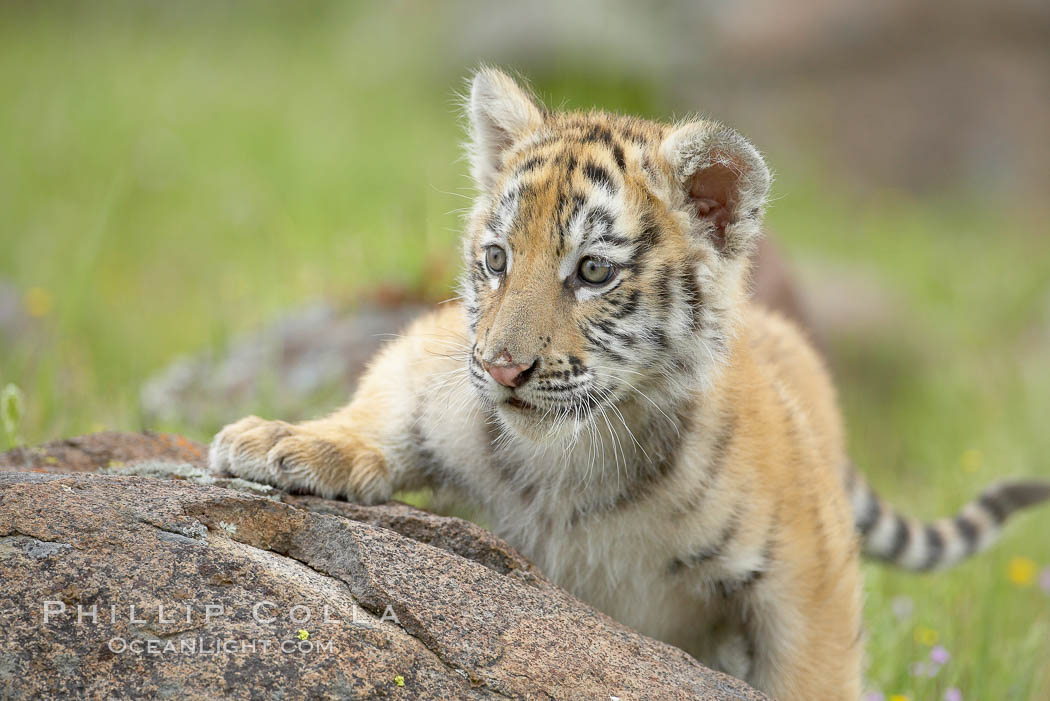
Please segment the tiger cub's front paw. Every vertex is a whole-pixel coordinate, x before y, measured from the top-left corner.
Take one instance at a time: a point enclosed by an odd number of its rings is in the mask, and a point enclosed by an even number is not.
[[[212,441],[209,453],[209,463],[213,471],[269,484],[288,491],[314,493],[328,498],[343,497],[359,503],[374,504],[389,500],[392,490],[388,467],[382,454],[375,445],[342,426],[336,427],[294,425],[281,421],[269,421],[251,416],[223,428]]]

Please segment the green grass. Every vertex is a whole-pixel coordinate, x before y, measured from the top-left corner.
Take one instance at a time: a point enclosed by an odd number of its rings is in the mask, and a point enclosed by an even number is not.
[[[440,24],[436,9],[370,11],[364,4],[242,11],[132,5],[118,11],[1,9],[0,22],[0,273],[45,312],[16,335],[0,336],[0,386],[13,381],[25,392],[27,413],[20,430],[29,443],[105,428],[144,429],[135,401],[142,380],[180,354],[211,346],[287,307],[322,296],[344,299],[383,281],[448,285],[457,265],[457,213],[468,185],[459,157],[457,112],[451,95],[468,67],[431,59],[448,49],[428,30]],[[1015,204],[963,196],[921,201],[902,193],[852,193],[798,164],[777,162],[775,145],[768,149],[780,175],[769,222],[792,256],[862,264],[902,300],[893,324],[869,335],[834,340],[831,354],[850,428],[852,454],[879,489],[909,511],[928,516],[949,513],[987,483],[1008,475],[1050,475],[1050,270],[1047,218]],[[950,572],[919,577],[867,566],[870,686],[916,699],[939,698],[947,685],[959,685],[967,699],[1050,699],[1050,596],[1008,581],[1008,562],[1019,556],[1050,566],[1050,509],[1020,519],[997,548]],[[535,78],[551,103],[669,115],[662,88],[583,70]],[[913,679],[908,667],[929,652],[915,637],[916,627],[933,629],[954,657],[935,680]],[[915,613],[903,622],[891,613],[893,598],[912,598]],[[173,425],[160,427],[207,439],[208,428]],[[967,450],[984,456],[976,472],[962,468]]]

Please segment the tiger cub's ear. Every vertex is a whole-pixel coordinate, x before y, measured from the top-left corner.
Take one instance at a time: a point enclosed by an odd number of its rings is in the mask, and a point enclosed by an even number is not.
[[[740,134],[717,123],[698,121],[676,126],[661,143],[660,153],[669,164],[678,189],[674,196],[675,204],[690,213],[694,235],[710,239],[718,251],[724,255],[733,257],[749,253],[756,243],[760,234],[760,219],[771,182],[770,172],[758,151]]]
[[[475,73],[471,85],[468,106],[470,125],[470,141],[468,148],[472,166],[472,174],[479,188],[485,190],[493,185],[500,170],[505,152],[514,144],[528,134],[543,125],[544,111],[521,86],[503,72],[490,68],[481,68]]]

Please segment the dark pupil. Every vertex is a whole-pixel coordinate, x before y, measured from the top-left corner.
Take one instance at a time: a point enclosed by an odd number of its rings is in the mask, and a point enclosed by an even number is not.
[[[602,282],[607,278],[609,271],[609,266],[598,261],[592,258],[588,258],[583,261],[581,273],[583,278],[587,281],[593,283],[598,283]]]
[[[488,249],[487,254],[487,262],[491,270],[495,272],[501,272],[505,266],[505,254],[503,250],[494,246]]]

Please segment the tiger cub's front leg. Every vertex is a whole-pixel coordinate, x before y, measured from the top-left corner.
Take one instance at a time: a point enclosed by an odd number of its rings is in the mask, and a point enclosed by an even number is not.
[[[341,412],[324,419],[294,425],[283,421],[267,421],[255,416],[249,416],[225,427],[212,442],[209,455],[210,466],[215,471],[228,473],[251,480],[270,484],[289,491],[314,493],[328,498],[339,497],[366,504],[380,503],[390,498],[393,488],[390,472],[383,454],[377,445],[346,416]]]
[[[467,371],[465,360],[469,350],[464,339],[460,309],[452,307],[431,314],[416,322],[404,336],[387,345],[378,355],[362,379],[351,404],[324,418],[295,424],[250,416],[224,427],[213,439],[209,454],[210,467],[214,471],[270,484],[285,490],[317,494],[328,498],[343,497],[355,502],[373,504],[389,500],[394,490],[425,485],[427,478],[403,448],[412,429],[416,407],[438,388],[448,385],[447,374]],[[470,391],[468,383],[463,382],[460,391]]]

